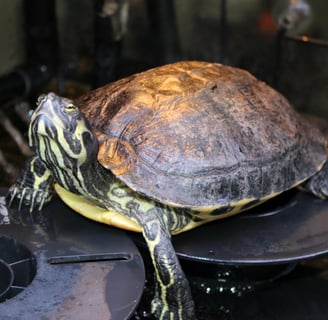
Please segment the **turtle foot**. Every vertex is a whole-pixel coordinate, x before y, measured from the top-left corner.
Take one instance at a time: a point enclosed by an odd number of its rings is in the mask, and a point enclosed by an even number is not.
[[[151,306],[151,311],[153,315],[155,315],[156,319],[163,320],[196,320],[194,302],[192,298],[188,281],[182,271],[178,271],[178,274],[174,280],[174,284],[171,284],[171,286],[162,286],[157,282],[155,285],[155,295],[152,301]]]
[[[311,192],[312,193],[317,197],[321,199],[328,199],[328,164],[326,163],[321,170],[312,177],[301,186],[301,188]]]
[[[6,200],[8,208],[17,207],[19,211],[25,207],[31,212],[36,210],[40,211],[46,203],[50,201],[52,197],[52,192],[50,193],[46,190],[40,190],[42,189],[36,190],[31,188],[14,185],[10,187],[6,196]]]
[[[156,298],[154,298],[151,305],[152,314],[154,314],[156,318],[156,319],[163,320],[196,320],[195,314],[194,311],[194,305],[193,300],[190,300],[188,304],[183,306],[179,305],[178,301],[176,301],[176,306],[173,300],[169,305],[169,306],[164,304],[160,299]]]
[[[36,190],[28,188],[15,185],[10,187],[6,196],[6,202],[10,218],[14,223],[31,224],[35,224],[33,211],[40,211],[47,202],[49,202],[52,197],[52,193],[50,193],[44,190]]]

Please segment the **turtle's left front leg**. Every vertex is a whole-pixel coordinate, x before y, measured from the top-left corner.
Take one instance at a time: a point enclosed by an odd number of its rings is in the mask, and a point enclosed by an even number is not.
[[[49,202],[51,200],[53,193],[53,184],[54,180],[50,172],[39,158],[36,156],[26,161],[25,165],[16,179],[15,183],[9,189],[6,198],[7,205],[9,209],[15,205],[15,209],[17,209],[18,215],[22,210],[22,209],[27,207],[29,212],[36,210],[41,210],[45,203]],[[19,220],[24,220],[24,217],[20,217]],[[19,217],[13,217],[15,221]]]

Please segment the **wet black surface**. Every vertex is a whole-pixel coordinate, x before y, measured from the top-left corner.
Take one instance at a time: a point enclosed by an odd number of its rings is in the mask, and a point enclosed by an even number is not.
[[[327,319],[328,307],[326,300],[328,292],[328,259],[322,258],[299,263],[295,267],[291,265],[277,266],[273,268],[267,267],[260,268],[228,266],[194,263],[184,261],[183,267],[186,272],[191,285],[193,296],[195,301],[198,320],[276,320],[280,319],[303,320],[320,320]],[[149,303],[152,296],[152,277],[149,273],[143,297],[135,314],[131,320],[154,319],[149,312]],[[147,264],[147,271],[151,270]]]
[[[327,251],[327,214],[328,202],[321,201],[308,194],[297,192],[292,192],[273,202],[244,214],[206,225],[179,236],[173,237],[173,241],[185,272],[190,282],[199,320],[290,319],[309,319],[318,320],[325,319],[328,309],[326,302],[328,291],[328,259],[324,258]],[[89,221],[71,212],[56,199],[55,204],[47,206],[45,219],[42,213],[34,217],[41,228],[31,233],[28,225],[24,228],[24,235],[19,227],[2,224],[0,231],[21,242],[33,243],[40,269],[38,276],[24,292],[0,305],[0,311],[16,310],[26,311],[26,304],[29,298],[39,294],[38,287],[41,279],[51,274],[51,282],[57,284],[47,293],[49,297],[33,305],[33,312],[37,309],[37,316],[51,311],[58,315],[63,315],[63,307],[73,296],[77,299],[86,299],[76,283],[92,281],[95,285],[89,288],[97,297],[100,293],[95,289],[101,287],[101,281],[93,282],[104,270],[113,276],[108,278],[115,287],[107,290],[109,302],[118,304],[127,299],[123,292],[131,293],[132,283],[137,280],[139,296],[143,289],[142,282],[135,271],[131,271],[131,257],[127,250],[113,252],[119,261],[111,262],[104,255],[113,253],[108,251],[108,244],[124,244],[117,237],[121,231]],[[130,234],[136,241],[146,265],[147,277],[143,295],[139,304],[135,299],[133,305],[138,308],[131,316],[131,320],[154,319],[150,314],[150,304],[153,294],[153,271],[146,248],[142,244],[142,240],[134,234]],[[91,264],[77,262],[99,259],[87,273],[84,269]],[[40,244],[40,238],[48,238],[46,246]],[[57,208],[64,208],[68,211],[66,216]],[[93,258],[84,254],[86,250],[93,253]],[[69,304],[68,309],[73,311],[75,304]],[[36,248],[40,249],[45,254],[44,258]],[[62,283],[56,279],[67,279]],[[2,223],[9,222],[2,217]],[[73,259],[75,263],[66,264]],[[141,260],[134,266],[140,266]],[[247,257],[243,262],[241,257]],[[47,281],[43,284],[47,287]],[[123,302],[125,306],[130,304]]]
[[[326,256],[328,245],[327,233],[328,202],[317,199],[311,195],[296,190],[254,210],[231,218],[209,224],[172,238],[173,242],[191,286],[199,320],[228,319],[226,320],[281,319],[301,320],[310,319],[317,320],[326,319],[328,308],[326,301],[328,290],[328,260]],[[149,304],[153,292],[152,268],[140,237],[133,235],[146,262],[148,275],[143,298],[133,319],[153,319],[149,313]]]
[[[6,218],[7,211],[2,201],[6,189],[0,189],[1,204],[0,209],[0,258],[14,270],[20,265],[5,301],[0,304],[0,319],[93,319],[98,320],[109,319],[118,320],[127,319],[134,312],[143,291],[144,279],[144,267],[142,259],[136,247],[123,231],[90,221],[71,211],[60,200],[54,199],[44,210],[33,216],[33,224],[14,224]],[[17,288],[19,278],[31,280],[26,281]],[[27,259],[30,263],[20,263]]]
[[[269,203],[261,208],[242,215],[203,226],[173,239],[183,267],[190,282],[199,320],[225,319],[229,320],[268,319],[309,319],[318,320],[325,319],[328,309],[326,302],[328,291],[328,261],[323,254],[327,251],[326,231],[327,211],[328,203],[317,199],[308,194],[296,192],[285,196],[277,204]],[[52,284],[56,283],[49,296],[33,306],[39,316],[50,309],[62,315],[63,308],[55,309],[75,293],[77,299],[86,299],[78,289],[77,282],[94,281],[95,277],[105,270],[111,270],[113,262],[107,261],[100,261],[86,273],[84,268],[89,264],[71,264],[59,263],[74,258],[79,251],[77,262],[87,258],[80,252],[93,251],[93,259],[97,259],[97,254],[107,252],[108,243],[124,243],[115,238],[121,231],[89,221],[73,213],[74,219],[62,215],[56,208],[64,206],[56,201],[54,206],[47,206],[48,219],[42,220],[42,214],[36,219],[42,228],[30,234],[28,226],[24,227],[25,233],[21,233],[19,228],[4,224],[0,227],[0,231],[23,242],[40,243],[40,238],[45,237],[44,231],[48,232],[51,240],[44,248],[45,257],[35,247],[37,260],[41,269],[38,276],[45,277],[50,273]],[[124,249],[117,258],[123,262],[114,262],[116,274],[110,277],[115,289],[107,291],[110,296],[110,302],[126,300],[120,293],[131,292],[132,281],[139,281],[139,295],[142,291],[142,283],[125,259],[129,262],[129,254],[124,255]],[[134,236],[146,265],[147,279],[143,295],[137,309],[132,315],[131,320],[154,319],[150,314],[150,304],[153,294],[153,276],[147,250],[141,245],[142,241]],[[40,295],[37,290],[39,280],[33,280],[31,285],[22,293],[0,305],[0,310],[26,310],[26,304],[29,296]],[[230,256],[229,260],[218,260],[220,253],[217,248],[224,248],[222,252],[232,252],[236,238],[244,238],[237,247],[235,255]],[[242,251],[239,246],[246,242],[244,253],[248,263],[231,263]],[[248,251],[255,243],[258,251],[257,259],[250,261]],[[293,250],[283,250],[289,247],[277,244],[281,243],[292,244]],[[279,258],[274,260],[271,252],[279,253]],[[267,251],[262,248],[280,248],[276,251]],[[62,283],[56,279],[65,278],[69,279]],[[50,295],[57,291],[55,301]],[[268,235],[267,242],[262,241],[264,235]],[[269,240],[278,246],[267,245]],[[99,280],[97,280],[94,287],[99,287]],[[45,263],[45,258],[54,264]],[[75,237],[81,237],[79,241],[75,241]],[[122,283],[122,274],[126,283]],[[194,250],[199,250],[197,257]],[[295,253],[288,258],[290,252]],[[68,254],[62,253],[68,250]],[[123,288],[128,290],[117,290]]]

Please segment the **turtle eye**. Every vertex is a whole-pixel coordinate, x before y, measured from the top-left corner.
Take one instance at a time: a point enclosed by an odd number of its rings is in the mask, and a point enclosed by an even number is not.
[[[76,110],[76,106],[72,103],[69,103],[65,105],[64,108],[64,112],[69,114],[75,111]]]

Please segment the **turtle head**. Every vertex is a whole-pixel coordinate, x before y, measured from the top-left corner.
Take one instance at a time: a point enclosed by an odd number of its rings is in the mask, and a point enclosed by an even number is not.
[[[57,169],[76,169],[77,166],[81,166],[88,161],[94,161],[98,151],[98,145],[97,140],[88,122],[71,100],[57,96],[53,92],[46,95],[42,95],[38,98],[37,107],[32,116],[29,128],[29,143],[41,160],[47,164],[49,168],[54,167]]]

